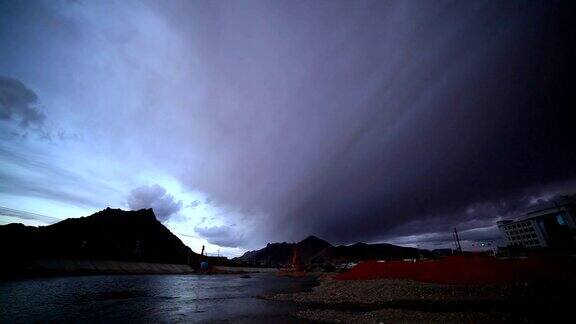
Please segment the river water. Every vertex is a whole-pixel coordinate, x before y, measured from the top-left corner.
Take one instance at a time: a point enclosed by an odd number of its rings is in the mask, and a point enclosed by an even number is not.
[[[299,307],[289,303],[265,300],[262,295],[284,292],[293,292],[311,289],[315,282],[312,278],[293,278],[279,277],[273,274],[252,274],[250,278],[242,278],[238,275],[199,276],[195,275],[126,275],[42,278],[13,281],[0,282],[0,323],[61,321],[71,322],[187,322],[278,323],[294,323],[298,321],[289,315]]]

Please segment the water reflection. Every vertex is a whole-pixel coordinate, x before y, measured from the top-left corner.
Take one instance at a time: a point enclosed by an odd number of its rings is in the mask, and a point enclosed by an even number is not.
[[[62,321],[103,322],[185,322],[227,321],[242,322],[292,322],[296,321],[288,315],[296,306],[288,303],[274,302],[259,298],[265,294],[309,289],[314,283],[313,279],[301,278],[283,278],[268,274],[258,274],[246,279],[235,275],[213,276],[164,275],[122,276],[95,276],[33,279],[0,283],[0,322]]]

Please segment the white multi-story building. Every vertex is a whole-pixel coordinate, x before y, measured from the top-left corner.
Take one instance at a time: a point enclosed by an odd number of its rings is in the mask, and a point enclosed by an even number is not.
[[[549,206],[528,212],[522,219],[514,221],[512,220],[506,220],[498,221],[497,225],[505,238],[509,246],[521,246],[530,248],[545,247],[576,247],[576,196],[567,196],[558,201],[553,203]]]
[[[544,234],[538,226],[536,221],[532,219],[528,219],[519,221],[505,220],[497,222],[499,228],[505,237],[508,244],[506,245],[530,247],[546,247],[547,243]]]

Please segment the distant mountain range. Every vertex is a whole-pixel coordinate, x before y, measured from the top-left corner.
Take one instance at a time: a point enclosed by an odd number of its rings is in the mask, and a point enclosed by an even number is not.
[[[310,236],[305,239],[297,243],[270,243],[264,248],[259,250],[246,252],[245,254],[232,260],[236,262],[247,264],[273,266],[310,265],[318,264],[316,265],[334,264],[367,260],[390,260],[408,258],[415,258],[421,256],[431,256],[430,252],[426,250],[420,250],[413,248],[403,247],[390,244],[374,244],[358,243],[346,246],[347,245],[334,246],[328,242],[314,236]]]
[[[78,218],[70,218],[48,226],[33,227],[20,224],[11,224],[0,226],[0,244],[4,261],[16,262],[19,260],[47,258],[84,259],[129,261],[182,264],[196,264],[200,256],[194,252],[157,220],[152,209],[144,209],[136,211],[126,211],[108,208],[90,216]]]
[[[0,242],[2,260],[12,265],[13,270],[26,264],[27,260],[40,259],[81,259],[150,262],[157,263],[188,264],[197,267],[201,256],[194,252],[157,220],[152,209],[144,209],[136,211],[126,211],[108,208],[90,216],[77,218],[70,218],[48,226],[33,227],[20,224],[0,225]],[[270,266],[321,265],[369,260],[413,258],[420,255],[429,256],[429,251],[386,244],[372,244],[358,243],[347,246],[335,246],[315,236],[311,236],[297,243],[273,243],[260,250],[250,251],[239,257],[228,261],[205,258],[213,264],[218,263]]]

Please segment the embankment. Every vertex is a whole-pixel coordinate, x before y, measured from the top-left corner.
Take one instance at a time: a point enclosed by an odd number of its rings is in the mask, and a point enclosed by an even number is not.
[[[10,269],[6,265],[2,274],[3,278],[47,276],[76,275],[120,274],[185,274],[194,273],[194,269],[188,265],[180,264],[151,263],[102,260],[84,260],[62,259],[39,259],[26,262]]]
[[[245,267],[237,266],[239,267],[231,266],[214,266],[215,269],[223,272],[232,273],[275,273],[279,271],[277,268],[273,268],[253,267]]]

